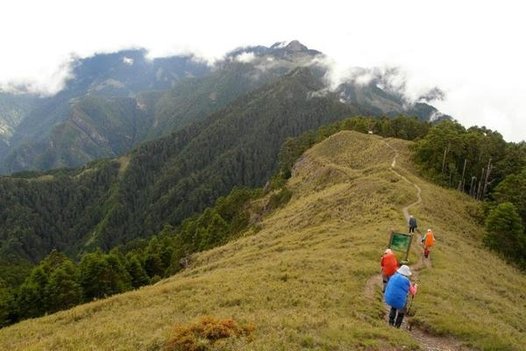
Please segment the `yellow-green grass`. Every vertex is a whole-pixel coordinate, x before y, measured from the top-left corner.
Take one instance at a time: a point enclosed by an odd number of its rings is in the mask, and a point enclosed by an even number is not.
[[[396,171],[405,176],[408,182],[389,170],[395,153],[380,137],[343,131],[312,148],[298,161],[288,185],[295,194],[286,206],[269,215],[253,230],[249,231],[236,241],[193,257],[190,268],[153,286],[95,302],[39,319],[25,321],[0,331],[0,350],[159,350],[168,338],[174,324],[188,322],[205,315],[252,323],[256,328],[251,338],[231,340],[225,350],[382,350],[417,349],[419,345],[406,330],[388,327],[384,319],[385,309],[378,286],[372,296],[366,293],[367,282],[379,272],[379,258],[387,243],[389,230],[407,228],[401,209],[417,200],[415,182],[422,190],[423,202],[410,210],[417,218],[422,229],[432,227],[438,240],[432,251],[432,267],[422,269],[418,274],[419,292],[414,302],[413,323],[436,334],[448,334],[476,348],[521,350],[526,343],[524,322],[526,318],[526,277],[484,249],[481,244],[483,230],[469,214],[477,210],[477,204],[462,194],[435,186],[417,177],[409,159],[408,142],[392,139],[385,140],[398,151]],[[420,250],[416,242],[409,258],[412,264],[419,260]]]

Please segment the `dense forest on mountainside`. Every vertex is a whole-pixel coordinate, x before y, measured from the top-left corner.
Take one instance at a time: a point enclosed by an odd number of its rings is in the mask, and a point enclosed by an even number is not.
[[[486,350],[497,349],[520,350],[523,314],[521,295],[524,279],[520,272],[483,249],[480,244],[484,235],[473,217],[480,203],[454,190],[442,189],[418,177],[409,160],[411,143],[395,139],[383,140],[377,137],[343,131],[308,150],[294,168],[294,175],[286,185],[295,193],[286,205],[255,224],[236,241],[220,248],[192,256],[187,270],[152,287],[91,303],[69,311],[30,321],[2,330],[2,342],[7,348],[22,347],[28,342],[49,348],[65,345],[72,348],[111,348],[121,344],[130,349],[160,349],[174,323],[180,324],[204,314],[213,316],[236,315],[241,322],[254,321],[257,332],[248,345],[260,350],[264,345],[306,345],[317,332],[316,344],[362,346],[366,341],[369,348],[385,349],[389,345],[416,345],[409,335],[419,332],[437,340],[460,341],[463,346]],[[156,269],[162,269],[179,254],[181,236],[198,239],[185,246],[200,250],[198,243],[205,249],[226,242],[209,233],[224,233],[236,223],[246,223],[247,214],[253,221],[255,212],[265,208],[270,199],[243,202],[252,194],[240,188],[231,199],[226,198],[179,228],[167,227],[149,241],[139,241],[107,253],[97,252],[85,255],[77,266],[77,280],[68,278],[73,267],[61,254],[54,252],[42,262],[9,301],[16,307],[17,302],[41,301],[40,305],[23,304],[17,311],[28,315],[41,311],[44,301],[49,311],[55,311],[57,304],[71,307],[70,302],[106,295],[158,280],[162,275],[150,277]],[[431,224],[441,235],[433,253],[432,265],[419,270],[420,291],[414,307],[419,313],[408,320],[418,331],[394,333],[381,316],[385,313],[379,286],[367,294],[369,283],[378,273],[378,252],[385,244],[383,235],[370,235],[394,224],[404,226],[399,208],[414,200],[415,189],[390,171],[394,153],[387,145],[391,145],[399,152],[396,170],[421,187],[424,204],[417,209],[420,219]],[[389,128],[389,121],[357,118],[336,123],[287,141],[281,152],[280,165],[287,163],[287,156],[300,155],[311,145],[343,128],[380,131],[382,126],[391,133],[403,133],[417,121],[403,118],[398,121],[399,130]],[[332,332],[319,331],[319,317],[331,320],[339,318]],[[283,331],[289,330],[292,337],[305,328],[310,328],[297,338],[283,338]],[[266,196],[270,196],[281,181],[275,178]],[[411,260],[418,260],[421,249],[414,245]],[[290,325],[290,315],[301,317],[299,324]],[[236,212],[241,215],[232,221],[221,220]],[[420,140],[424,140],[429,124],[420,130]],[[362,331],[342,340],[357,328]],[[489,263],[492,268],[492,275],[485,270]],[[349,312],[342,314],[342,302]],[[60,295],[61,290],[75,293]]]
[[[79,170],[59,170],[42,174],[21,174],[16,177],[0,177],[0,212],[2,227],[0,231],[0,262],[2,266],[0,277],[11,283],[18,280],[10,273],[19,266],[12,262],[37,262],[51,250],[56,249],[74,255],[79,252],[85,236],[90,233],[103,217],[106,208],[101,205],[111,196],[112,186],[118,177],[119,163],[114,161],[99,161]]]
[[[339,103],[334,96],[310,97],[310,92],[320,88],[319,81],[313,77],[308,69],[298,69],[286,78],[248,95],[218,113],[212,115],[201,123],[174,134],[174,136],[142,145],[134,151],[117,195],[122,206],[108,216],[100,230],[99,244],[104,247],[110,247],[141,235],[149,235],[158,231],[162,223],[178,224],[183,219],[211,205],[216,198],[229,192],[234,185],[263,186],[275,169],[280,146],[286,137],[295,136],[329,122],[362,112],[359,108]]]
[[[267,212],[287,202],[291,195],[287,188],[283,188],[285,181],[291,174],[291,168],[302,153],[316,143],[341,130],[354,130],[366,133],[370,131],[386,137],[396,137],[409,140],[418,140],[414,146],[416,159],[422,150],[428,153],[443,153],[441,143],[429,143],[438,134],[453,127],[461,136],[472,142],[475,136],[469,134],[493,138],[499,146],[500,134],[481,128],[472,128],[468,131],[461,128],[454,122],[443,122],[433,127],[429,123],[420,121],[415,118],[403,117],[392,119],[355,117],[323,126],[315,131],[310,131],[295,138],[288,138],[283,144],[279,153],[279,163],[275,174],[266,190],[269,195],[263,205],[251,206],[251,201],[266,195],[260,190],[236,188],[228,196],[220,198],[215,204],[198,215],[187,219],[177,228],[168,225],[150,239],[133,240],[106,253],[99,251],[82,255],[82,260],[77,264],[57,252],[53,252],[36,266],[18,289],[10,288],[4,283],[0,301],[0,309],[4,324],[69,307],[81,302],[129,290],[158,280],[174,273],[184,266],[190,254],[223,244],[249,226],[251,213]],[[510,173],[499,185],[487,188],[487,211],[488,233],[485,240],[489,247],[499,252],[519,266],[524,266],[524,251],[517,250],[524,242],[526,235],[523,228],[525,207],[521,196],[510,190],[510,184],[524,186],[524,171],[514,174],[526,164],[526,153],[523,144],[504,143],[505,148],[502,161],[508,165]],[[487,151],[487,143],[471,144],[476,155]],[[511,224],[494,219],[511,217],[509,211],[520,213],[522,218],[516,215]],[[422,169],[429,171],[434,164],[421,164]],[[109,163],[110,169],[116,169],[116,163]],[[50,269],[49,260],[57,263]],[[472,196],[477,197],[478,192],[470,191]],[[513,163],[503,160],[512,157]],[[511,231],[507,224],[516,229]],[[506,201],[514,201],[511,206]]]
[[[350,129],[365,132],[372,129],[386,136],[395,136],[412,139],[424,136],[431,124],[406,117],[377,119],[358,117],[333,123],[303,134],[299,137],[287,139],[281,149],[276,173],[266,191],[271,192],[265,201],[255,207],[247,204],[252,200],[265,195],[261,190],[235,188],[228,196],[219,198],[214,206],[197,215],[187,219],[176,229],[167,224],[157,235],[147,240],[141,239],[129,241],[106,254],[99,251],[83,254],[78,265],[57,251],[53,251],[35,267],[22,284],[28,266],[6,265],[3,271],[4,279],[3,299],[0,298],[1,324],[9,324],[15,321],[70,307],[81,302],[118,293],[150,283],[174,273],[181,268],[181,260],[186,260],[189,254],[214,247],[224,243],[249,226],[251,213],[256,213],[260,216],[286,203],[292,194],[284,187],[284,182],[290,175],[290,169],[297,158],[312,145],[341,130]],[[103,203],[107,197],[113,196],[109,190],[118,179],[119,162],[101,161],[79,171],[65,170],[50,172],[36,180],[33,173],[21,174],[17,182],[33,182],[33,186],[27,189],[23,197],[35,202],[31,196],[48,199],[47,211],[58,210],[62,207],[68,208],[73,212],[82,210],[81,204],[88,204],[86,212],[73,215],[68,212],[62,217],[99,220],[104,207],[88,205],[92,203]],[[78,246],[85,232],[94,224],[80,220],[76,235],[71,238],[74,242],[68,245],[68,238],[52,237],[52,241],[56,244],[53,248],[68,253],[73,257],[83,249]],[[59,198],[54,200],[52,189],[63,188],[63,192],[58,192]],[[61,199],[67,198],[66,192],[74,201],[60,203]],[[41,212],[45,206],[37,201],[37,207]],[[49,218],[50,213],[42,213],[43,217]],[[29,224],[21,219],[20,226]],[[91,193],[86,189],[100,189]],[[45,223],[41,219],[41,226],[46,227]],[[18,258],[15,250],[11,255]]]
[[[11,177],[0,177],[2,218],[0,229],[0,252],[3,257],[17,256],[34,262],[41,259],[51,250],[55,248],[71,254],[100,247],[107,249],[139,237],[145,237],[157,233],[164,224],[180,224],[182,220],[212,204],[219,196],[226,195],[236,185],[261,186],[266,182],[276,167],[277,156],[281,142],[287,138],[353,114],[358,114],[360,110],[340,103],[333,96],[309,97],[309,92],[318,88],[320,83],[305,69],[300,69],[281,80],[246,96],[199,124],[195,124],[170,136],[141,145],[130,156],[114,161],[99,161],[77,170],[60,170],[44,173],[21,173]]]

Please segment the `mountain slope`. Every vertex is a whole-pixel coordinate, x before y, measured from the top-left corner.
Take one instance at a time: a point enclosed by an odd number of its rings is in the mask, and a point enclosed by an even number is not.
[[[28,94],[14,94],[4,93],[0,91],[0,155],[3,155],[9,146],[10,140],[18,126],[36,104],[39,97]]]
[[[263,186],[276,168],[278,152],[285,138],[298,135],[310,129],[363,112],[359,107],[343,104],[334,96],[312,97],[311,93],[319,89],[322,84],[308,68],[302,68],[240,99],[202,121],[164,138],[141,145],[122,161],[96,162],[80,169],[50,172],[46,174],[22,174],[12,177],[0,177],[0,207],[2,214],[0,221],[0,258],[14,254],[34,262],[43,259],[54,247],[74,255],[83,248],[89,250],[98,248],[109,249],[134,239],[148,237],[159,232],[164,224],[176,225],[189,216],[209,206],[220,196],[228,194],[235,185]],[[142,119],[130,111],[128,121],[119,129],[127,132],[118,138],[90,132],[92,118],[83,117],[84,124],[76,123],[92,136],[79,139],[83,145],[110,143],[126,146],[141,129],[136,127]],[[111,119],[112,114],[117,108],[115,104],[94,104]],[[120,100],[119,109],[134,111],[134,106],[125,98],[114,98]],[[75,128],[66,128],[63,132],[76,139]],[[87,104],[76,112],[81,115],[94,106]],[[100,204],[98,206],[82,206],[83,202]],[[85,191],[91,188],[98,189],[93,192]]]
[[[38,103],[9,135],[10,146],[5,154],[0,154],[0,172],[9,173],[27,170],[44,170],[62,167],[77,167],[97,158],[118,156],[128,151],[138,143],[168,134],[193,122],[203,120],[210,114],[224,107],[236,99],[288,73],[299,66],[309,64],[318,53],[294,42],[287,46],[276,48],[265,48],[259,51],[259,57],[251,57],[250,62],[237,58],[251,48],[240,49],[229,54],[212,68],[190,56],[177,56],[147,60],[145,50],[128,50],[110,54],[101,54],[88,58],[74,61],[72,77],[64,90],[51,97],[39,99]],[[118,129],[119,125],[126,125],[131,118],[128,113],[141,118],[135,118],[142,128],[133,136],[128,135],[127,148],[114,147],[106,141],[127,133],[126,128]],[[123,109],[122,104],[125,99],[132,108]],[[100,111],[113,108],[111,116]],[[89,102],[91,109],[83,108]],[[85,113],[79,114],[82,109]]]
[[[454,337],[466,346],[486,350],[521,350],[526,341],[523,322],[526,318],[525,298],[526,277],[483,249],[479,243],[483,230],[470,216],[479,205],[462,194],[435,186],[415,176],[409,157],[409,142],[342,131],[312,148],[297,162],[288,185],[294,192],[292,200],[283,208],[268,216],[252,230],[236,241],[193,257],[190,268],[155,285],[38,319],[25,321],[0,331],[0,348],[12,350],[78,350],[101,349],[128,350],[160,350],[175,323],[186,323],[203,314],[253,323],[256,329],[251,339],[233,339],[226,344],[226,349],[283,350],[356,349],[379,350],[416,349],[420,343],[405,330],[392,329],[383,318],[385,309],[378,286],[372,298],[365,293],[367,282],[379,272],[379,256],[386,245],[390,228],[406,229],[401,209],[416,200],[415,182],[422,190],[422,203],[412,209],[422,227],[432,226],[438,241],[432,252],[432,265],[419,271],[419,292],[413,303],[417,313],[412,323],[432,333]],[[420,248],[415,244],[409,258],[411,264],[419,260]],[[406,177],[408,182],[390,170],[397,150],[396,171]],[[214,349],[222,349],[219,342]]]
[[[2,120],[2,96],[12,100],[20,98],[7,94],[0,95],[0,135],[3,129],[8,129],[0,139],[0,172],[4,174],[27,170],[46,170],[61,167],[77,167],[97,158],[120,156],[139,143],[167,135],[197,121],[203,121],[210,115],[224,108],[242,96],[273,82],[300,67],[309,67],[324,84],[318,91],[318,95],[327,94],[329,84],[326,80],[330,69],[322,53],[308,48],[297,41],[287,43],[277,43],[269,47],[260,46],[239,48],[229,53],[211,67],[192,56],[175,56],[150,60],[144,50],[126,50],[110,54],[98,54],[88,58],[74,60],[72,64],[72,76],[63,90],[53,96],[42,98],[30,96],[36,103],[24,106],[24,113],[20,114],[15,106],[9,106],[8,113],[19,115],[16,123],[10,123],[4,128]],[[377,70],[361,69],[361,77],[374,77],[367,85],[357,78],[350,78],[335,89],[341,102],[354,106],[359,105],[373,115],[382,116],[395,116],[401,113],[415,115],[424,120],[443,116],[433,107],[423,102],[413,104],[399,91],[390,87],[389,81],[394,73],[383,73]],[[136,122],[135,133],[130,133],[130,119]],[[110,140],[127,138],[114,143]],[[92,108],[84,108],[87,103]]]
[[[90,99],[91,104],[98,101],[104,105],[117,100],[115,110],[119,109],[118,98],[128,98],[132,100],[140,93],[152,91],[166,91],[186,79],[203,76],[210,71],[207,64],[196,59],[192,56],[175,56],[150,60],[145,50],[125,50],[116,53],[108,54],[98,54],[90,58],[76,59],[72,62],[72,77],[67,83],[64,89],[55,95],[43,98],[33,95],[27,95],[37,101],[32,105],[25,106],[27,111],[8,137],[9,153],[0,154],[0,170],[3,174],[24,170],[44,170],[63,166],[72,167],[95,159],[101,156],[106,157],[123,153],[118,148],[107,150],[107,145],[85,145],[81,142],[77,145],[77,141],[90,136],[78,128],[71,128],[71,123],[89,124],[89,119],[102,121],[92,126],[97,133],[103,132],[121,134],[125,132],[121,130],[105,130],[105,115],[87,116],[88,122],[76,113],[79,108],[79,100],[99,96],[98,100]],[[113,114],[113,120],[120,118],[124,124],[130,117],[125,114]],[[130,102],[139,105],[142,101]],[[70,132],[64,134],[64,128]],[[70,154],[64,158],[61,154]],[[77,153],[71,149],[79,149]]]
[[[4,167],[10,171],[35,170],[44,170],[65,167],[80,167],[91,161],[103,158],[116,157],[126,153],[134,146],[145,138],[145,134],[152,122],[146,111],[139,106],[135,98],[119,97],[110,98],[94,96],[86,96],[68,107],[67,113],[70,117],[65,121],[54,126],[47,136],[37,138],[31,143],[18,146],[7,155],[3,161]]]
[[[164,223],[178,224],[185,218],[209,206],[220,196],[225,195],[236,185],[263,186],[275,170],[279,149],[285,138],[295,136],[328,123],[363,112],[359,107],[340,103],[335,96],[313,97],[312,92],[320,88],[322,84],[308,68],[296,70],[281,79],[237,100],[226,108],[210,116],[200,124],[195,124],[171,136],[141,146],[135,150],[119,190],[119,202],[123,205],[109,214],[95,234],[98,243],[106,248],[137,237],[158,232]]]

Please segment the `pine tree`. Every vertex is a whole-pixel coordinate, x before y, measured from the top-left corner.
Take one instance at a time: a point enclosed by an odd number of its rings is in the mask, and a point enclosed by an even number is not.
[[[48,306],[48,298],[46,294],[46,286],[49,279],[48,275],[41,266],[38,266],[32,270],[31,274],[18,289],[16,304],[18,308],[19,315],[23,318],[28,318],[37,317],[44,314],[47,310]]]
[[[486,220],[486,224],[487,234],[485,238],[485,242],[489,247],[502,254],[509,259],[517,261],[521,264],[526,262],[525,251],[526,253],[526,234],[520,217],[514,205],[508,201],[499,205],[491,211]]]
[[[72,307],[80,303],[82,299],[82,290],[77,280],[77,268],[71,261],[65,261],[62,266],[56,268],[51,274],[46,289],[46,294],[48,297],[48,312],[54,312]]]
[[[10,289],[8,288],[6,283],[0,278],[0,328],[6,326],[15,322],[16,317],[15,314],[14,297]]]
[[[131,277],[131,283],[134,288],[137,288],[141,286],[147,285],[149,282],[149,278],[140,262],[138,258],[135,255],[128,259],[128,264],[127,269]]]

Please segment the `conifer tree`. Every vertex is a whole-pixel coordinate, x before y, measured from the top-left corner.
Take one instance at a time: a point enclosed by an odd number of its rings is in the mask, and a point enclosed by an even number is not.
[[[487,234],[485,238],[485,243],[491,248],[501,253],[508,259],[516,261],[520,264],[526,263],[526,259],[525,255],[526,249],[526,234],[520,217],[514,205],[508,201],[500,204],[490,212],[486,220],[486,224]]]
[[[82,290],[77,279],[77,267],[70,261],[65,261],[62,265],[53,271],[50,276],[46,289],[46,294],[48,297],[48,312],[54,312],[72,307],[80,303],[82,299]]]
[[[0,328],[8,325],[14,322],[16,317],[14,311],[15,308],[14,303],[14,298],[12,293],[5,282],[0,278]]]
[[[140,262],[137,256],[133,255],[132,257],[128,259],[128,264],[127,269],[130,275],[131,279],[131,283],[134,288],[137,288],[141,286],[148,284],[149,278],[146,272]]]

